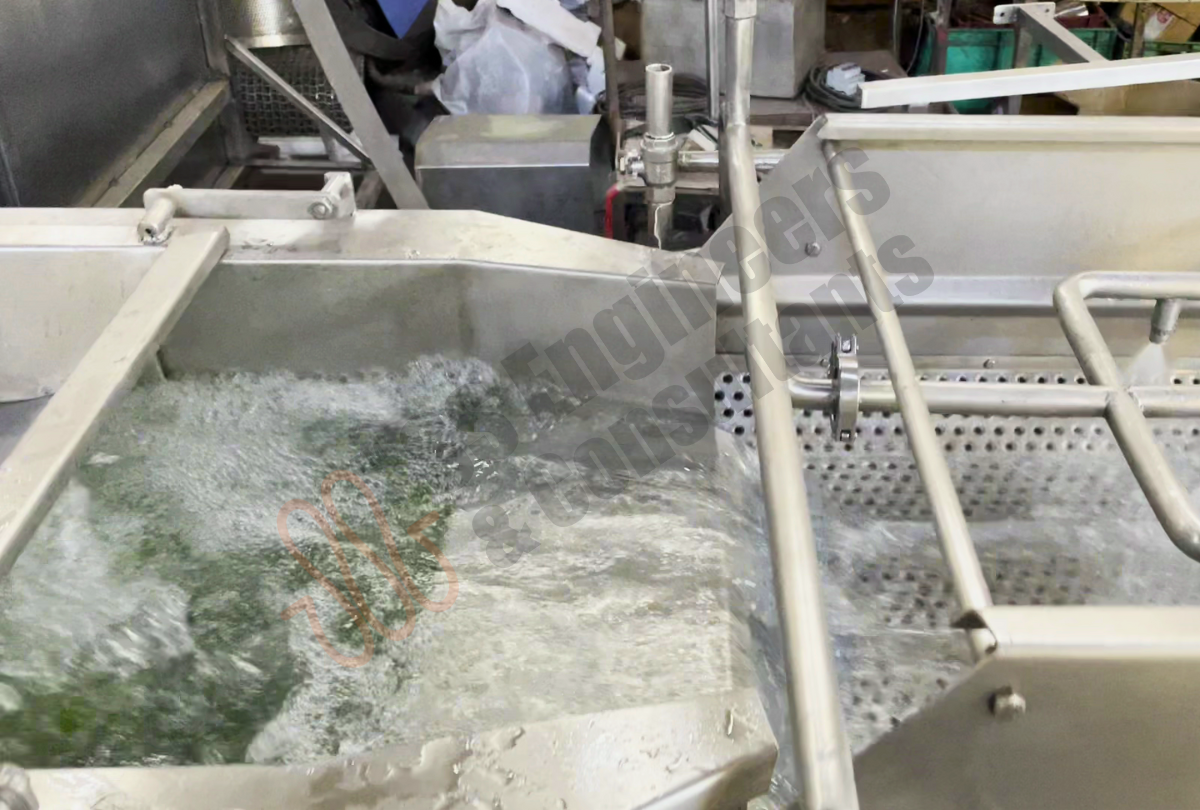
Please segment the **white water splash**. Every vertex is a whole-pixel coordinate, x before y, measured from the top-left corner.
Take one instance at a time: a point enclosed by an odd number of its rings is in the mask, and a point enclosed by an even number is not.
[[[1126,382],[1130,385],[1161,385],[1169,383],[1170,365],[1168,358],[1166,345],[1150,342],[1135,354],[1125,369]]]

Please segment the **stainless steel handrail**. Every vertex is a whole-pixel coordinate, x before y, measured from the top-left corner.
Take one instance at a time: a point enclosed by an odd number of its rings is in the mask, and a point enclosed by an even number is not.
[[[856,209],[852,201],[855,192],[845,162],[838,159],[837,142],[826,141],[823,146],[836,189],[840,208],[855,255],[855,260],[883,350],[921,479],[928,494],[943,555],[951,571],[958,600],[965,613],[992,605],[991,595],[967,527],[966,519],[940,445],[890,293],[882,277],[874,242],[863,216]],[[981,656],[990,644],[986,635],[977,632],[972,635],[972,647],[977,657]]]
[[[858,806],[851,752],[843,724],[814,538],[802,468],[801,452],[794,433],[792,400],[787,384],[788,377],[768,256],[759,246],[766,244],[755,216],[759,206],[759,189],[748,125],[750,75],[756,0],[726,0],[726,97],[722,135],[723,159],[727,166],[750,368],[752,395],[780,623],[783,634],[793,735],[804,806],[816,810],[855,810]]]

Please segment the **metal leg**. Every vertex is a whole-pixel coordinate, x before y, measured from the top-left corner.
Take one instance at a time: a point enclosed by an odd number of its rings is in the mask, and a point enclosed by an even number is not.
[[[882,277],[875,245],[864,218],[850,202],[855,194],[848,170],[837,154],[837,142],[825,141],[824,150],[833,178],[841,211],[854,251],[860,277],[884,352],[918,470],[932,506],[937,532],[945,559],[951,571],[960,605],[966,613],[992,605],[991,596],[973,545],[949,469],[941,450],[890,293]],[[988,638],[972,634],[972,646],[978,658],[987,650]]]
[[[428,208],[427,202],[386,129],[356,69],[324,0],[293,0],[293,4],[324,70],[358,137],[399,209]]]
[[[617,63],[615,26],[613,14],[613,0],[600,0],[601,42],[605,71],[605,93],[607,102],[609,126],[613,137],[613,142],[618,152],[620,151],[623,122],[621,115],[619,93],[619,83],[617,75]]]
[[[1139,2],[1135,3],[1133,32],[1130,56],[1132,58],[1139,58],[1144,56],[1145,29],[1148,4]]]
[[[953,0],[938,0],[935,18],[935,32],[934,49],[931,68],[931,75],[942,75],[946,73],[948,53],[948,40],[953,4]]]
[[[765,243],[755,215],[759,206],[759,190],[748,126],[749,86],[755,15],[755,0],[726,0],[726,54],[727,88],[722,163],[728,166],[740,284],[751,373],[751,387],[780,623],[783,635],[794,741],[806,807],[824,810],[855,810],[858,806],[850,747],[844,730],[799,447],[796,440],[776,303],[767,256],[758,246]]]
[[[1085,273],[1067,279],[1056,289],[1054,299],[1066,335],[1089,381],[1111,389],[1106,416],[1115,438],[1158,519],[1174,544],[1190,558],[1200,561],[1200,516],[1191,503],[1189,493],[1172,472],[1134,395],[1124,388],[1120,372],[1085,302],[1092,297],[1135,299],[1200,299],[1200,274],[1155,274]]]
[[[228,245],[228,233],[222,229],[177,237],[161,255],[56,394],[0,466],[0,579],[8,572],[64,486],[99,427],[99,421],[116,400],[133,386],[144,365],[173,327]]]
[[[1032,48],[1032,35],[1026,25],[1022,24],[1019,15],[1015,21],[1013,26],[1014,42],[1013,59],[1011,67],[1014,69],[1026,67],[1029,60],[1029,55]],[[1006,108],[1007,114],[1016,115],[1020,113],[1022,96],[1018,95],[1008,96]]]

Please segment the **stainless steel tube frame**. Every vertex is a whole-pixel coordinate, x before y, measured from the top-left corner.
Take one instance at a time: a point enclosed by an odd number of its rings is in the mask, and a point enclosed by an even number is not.
[[[965,613],[992,605],[991,596],[969,533],[965,517],[931,419],[905,338],[888,289],[880,273],[876,248],[864,218],[855,208],[848,171],[837,153],[837,142],[825,141],[824,147],[842,215],[853,247],[860,277],[883,349],[902,416],[921,479],[928,494],[943,555],[951,571],[958,599]],[[986,650],[988,639],[972,634],[972,645],[978,658]]]
[[[767,254],[759,246],[766,243],[755,216],[759,203],[759,190],[745,114],[748,109],[750,60],[753,42],[754,0],[727,3],[726,38],[729,95],[726,100],[726,124],[722,136],[732,201],[735,242],[751,372],[751,388],[780,623],[783,636],[793,736],[805,807],[815,810],[856,810],[858,805],[850,747],[843,726],[813,532],[803,476],[800,449],[794,434],[792,404],[786,383],[787,372]]]
[[[1200,520],[1187,491],[1172,472],[1134,395],[1123,387],[1121,373],[1086,304],[1088,298],[1151,299],[1200,299],[1200,274],[1170,273],[1101,273],[1081,273],[1062,282],[1055,291],[1054,300],[1064,331],[1090,383],[1112,389],[1105,415],[1116,440],[1158,519],[1173,543],[1191,559],[1200,561]]]
[[[931,413],[979,416],[1104,417],[1114,389],[1098,386],[1043,384],[922,382],[918,385]],[[1129,391],[1147,418],[1200,417],[1200,393],[1167,386],[1130,387]],[[788,381],[794,407],[829,412],[836,406],[838,392],[833,379],[795,375]],[[882,411],[891,412],[898,410],[898,399],[891,382],[860,382],[858,400],[860,412]]]

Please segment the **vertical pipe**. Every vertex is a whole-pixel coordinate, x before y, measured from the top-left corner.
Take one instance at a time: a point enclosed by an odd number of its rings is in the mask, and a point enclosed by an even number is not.
[[[1022,22],[1023,17],[1017,13],[1013,27],[1014,41],[1012,68],[1022,68],[1027,66],[1032,48],[1033,38],[1028,25]],[[1005,113],[1011,115],[1020,114],[1023,96],[1015,95],[1007,98]]]
[[[659,249],[666,247],[673,219],[673,206],[676,194],[675,184],[676,180],[677,142],[672,129],[673,105],[673,73],[671,65],[656,63],[645,66],[646,110],[645,136],[643,140],[643,157],[645,178],[647,187],[646,196],[651,232]]]
[[[672,123],[673,97],[673,72],[670,65],[657,63],[645,66],[646,104],[647,109],[645,131],[649,137],[664,138],[673,136]]]
[[[607,114],[614,145],[618,153],[621,147],[622,121],[620,109],[619,86],[617,75],[617,60],[613,0],[600,0],[601,39],[602,51],[605,70],[605,91],[607,103]]]
[[[721,85],[720,34],[721,17],[720,10],[720,0],[705,0],[707,107],[708,117],[715,122],[720,120]]]
[[[799,445],[794,434],[793,413],[776,301],[763,236],[756,218],[760,197],[747,122],[750,62],[753,44],[755,0],[726,0],[727,88],[723,162],[728,164],[735,239],[751,376],[751,388],[780,624],[782,632],[794,744],[805,807],[815,810],[858,810],[850,748],[843,725]]]
[[[945,559],[952,573],[958,599],[964,611],[977,610],[992,605],[990,593],[971,539],[959,499],[930,416],[889,290],[878,269],[877,252],[864,218],[855,208],[853,185],[844,162],[837,158],[835,142],[825,141],[824,148],[842,213],[855,254],[860,277],[883,349],[919,473],[932,506],[937,531]],[[976,656],[981,655],[988,639],[976,633],[971,637]]]
[[[930,74],[935,75],[945,75],[947,66],[949,33],[952,11],[953,0],[937,0],[935,16],[935,34]]]
[[[1145,29],[1147,21],[1147,4],[1138,2],[1134,4],[1134,21],[1132,39],[1130,50],[1130,58],[1139,58],[1144,56]]]

